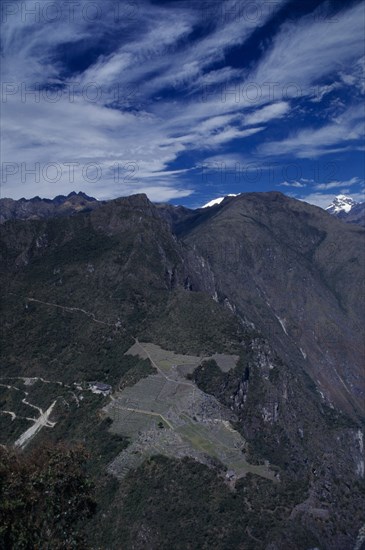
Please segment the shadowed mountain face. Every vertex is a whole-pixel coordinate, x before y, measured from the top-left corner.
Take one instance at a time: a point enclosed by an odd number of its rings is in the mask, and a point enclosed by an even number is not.
[[[2,377],[40,377],[70,385],[98,380],[111,385],[114,391],[154,372],[153,367],[125,355],[136,337],[142,342],[152,342],[175,352],[208,356],[218,353],[233,353],[241,357],[236,367],[223,373],[213,361],[201,364],[191,378],[202,391],[215,397],[237,417],[233,427],[246,439],[248,459],[261,465],[266,459],[277,468],[279,483],[250,476],[239,481],[234,494],[224,483],[225,472],[216,473],[197,463],[166,458],[148,462],[130,476],[112,497],[103,498],[95,525],[88,524],[99,547],[117,548],[120,540],[128,541],[126,548],[171,548],[174,541],[189,535],[185,547],[208,544],[219,549],[237,547],[253,550],[305,550],[316,547],[328,550],[352,550],[362,522],[364,465],[363,456],[364,376],[363,368],[364,230],[332,217],[322,210],[278,193],[253,193],[227,198],[220,205],[193,211],[186,208],[152,204],[144,194],[113,200],[87,211],[32,220],[8,220],[0,226],[0,282],[3,295],[0,340]],[[87,406],[70,400],[68,388],[62,386],[68,408],[59,400],[53,418],[57,425],[36,435],[33,445],[41,444],[45,437],[63,440],[91,438],[98,457],[103,454],[109,432],[99,421],[107,399]],[[49,383],[29,390],[48,407],[58,395]],[[12,443],[13,419],[0,415],[4,443]],[[191,488],[198,494],[205,479],[202,507],[191,510]],[[12,410],[7,387],[0,387],[1,409]],[[107,447],[105,461],[114,459],[113,447]],[[175,524],[168,514],[168,509],[176,510]],[[166,494],[176,499],[167,506]],[[208,529],[201,535],[208,516]],[[256,538],[247,540],[247,530]]]
[[[322,209],[286,197],[279,193],[254,193],[226,199],[221,205],[193,214],[191,220],[176,226],[184,242],[196,248],[209,264],[214,274],[219,301],[227,300],[236,313],[254,323],[284,360],[290,364],[299,364],[306,370],[329,401],[350,413],[364,413],[364,347],[363,343],[364,309],[364,230],[329,217]]]
[[[363,227],[365,227],[365,203],[361,203],[354,206],[353,207],[349,213],[348,213],[344,216],[341,218],[347,223],[351,223],[359,225]]]

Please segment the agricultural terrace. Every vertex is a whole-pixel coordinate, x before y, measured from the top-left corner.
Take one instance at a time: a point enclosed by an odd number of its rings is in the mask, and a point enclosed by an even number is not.
[[[205,358],[195,356],[179,355],[150,343],[140,343],[137,339],[135,343],[126,354],[137,355],[144,359],[148,358],[158,372],[140,380],[134,385],[116,393],[111,401],[104,409],[105,413],[114,420],[110,430],[116,434],[130,437],[131,444],[112,463],[109,468],[112,473],[118,477],[123,477],[131,467],[136,467],[148,456],[162,454],[171,457],[189,456],[207,465],[220,463],[228,470],[233,470],[236,478],[243,477],[248,471],[273,480],[275,474],[266,466],[249,464],[245,457],[245,440],[229,423],[235,419],[233,413],[218,402],[216,398],[201,391],[193,382],[186,379],[186,374],[191,373]],[[238,358],[220,355],[219,359],[225,369],[234,367]]]

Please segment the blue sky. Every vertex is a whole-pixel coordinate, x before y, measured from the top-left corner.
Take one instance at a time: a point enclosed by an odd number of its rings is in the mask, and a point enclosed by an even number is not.
[[[347,194],[364,201],[364,35],[364,3],[340,0],[214,1],[70,0],[4,0],[1,7],[2,32],[1,163],[2,171],[1,196],[15,198],[36,196],[49,197],[81,190],[102,200],[144,191],[153,200],[196,207],[222,194],[276,190],[324,207],[338,194]]]

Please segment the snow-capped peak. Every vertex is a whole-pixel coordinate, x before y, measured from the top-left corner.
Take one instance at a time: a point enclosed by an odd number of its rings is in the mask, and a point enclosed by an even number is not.
[[[219,197],[210,201],[201,207],[202,208],[207,208],[216,205],[220,204],[226,197],[234,197],[239,196],[236,194],[229,194],[223,197]]]
[[[326,211],[327,211],[332,214],[337,214],[341,212],[349,213],[352,208],[358,203],[351,198],[351,197],[344,195],[339,195],[334,198],[334,199],[332,203],[327,207],[326,206]]]

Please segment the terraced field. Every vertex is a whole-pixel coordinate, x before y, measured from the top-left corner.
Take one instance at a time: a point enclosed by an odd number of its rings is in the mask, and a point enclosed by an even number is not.
[[[159,454],[174,457],[190,456],[207,465],[221,463],[226,470],[233,470],[235,479],[244,476],[248,471],[273,480],[275,476],[268,466],[260,466],[250,465],[245,458],[245,440],[229,423],[235,419],[231,411],[222,406],[214,397],[203,392],[191,381],[187,380],[184,375],[192,373],[205,357],[179,355],[161,348],[151,343],[140,343],[137,339],[135,344],[128,350],[127,354],[137,355],[144,359],[149,358],[157,373],[140,380],[133,387],[128,387],[114,395],[112,400],[104,409],[105,413],[114,420],[110,430],[114,433],[130,437],[132,443],[109,465],[109,470],[118,477],[123,477],[131,467],[136,467],[148,456]],[[238,357],[220,356],[220,360],[226,369],[234,367]]]

